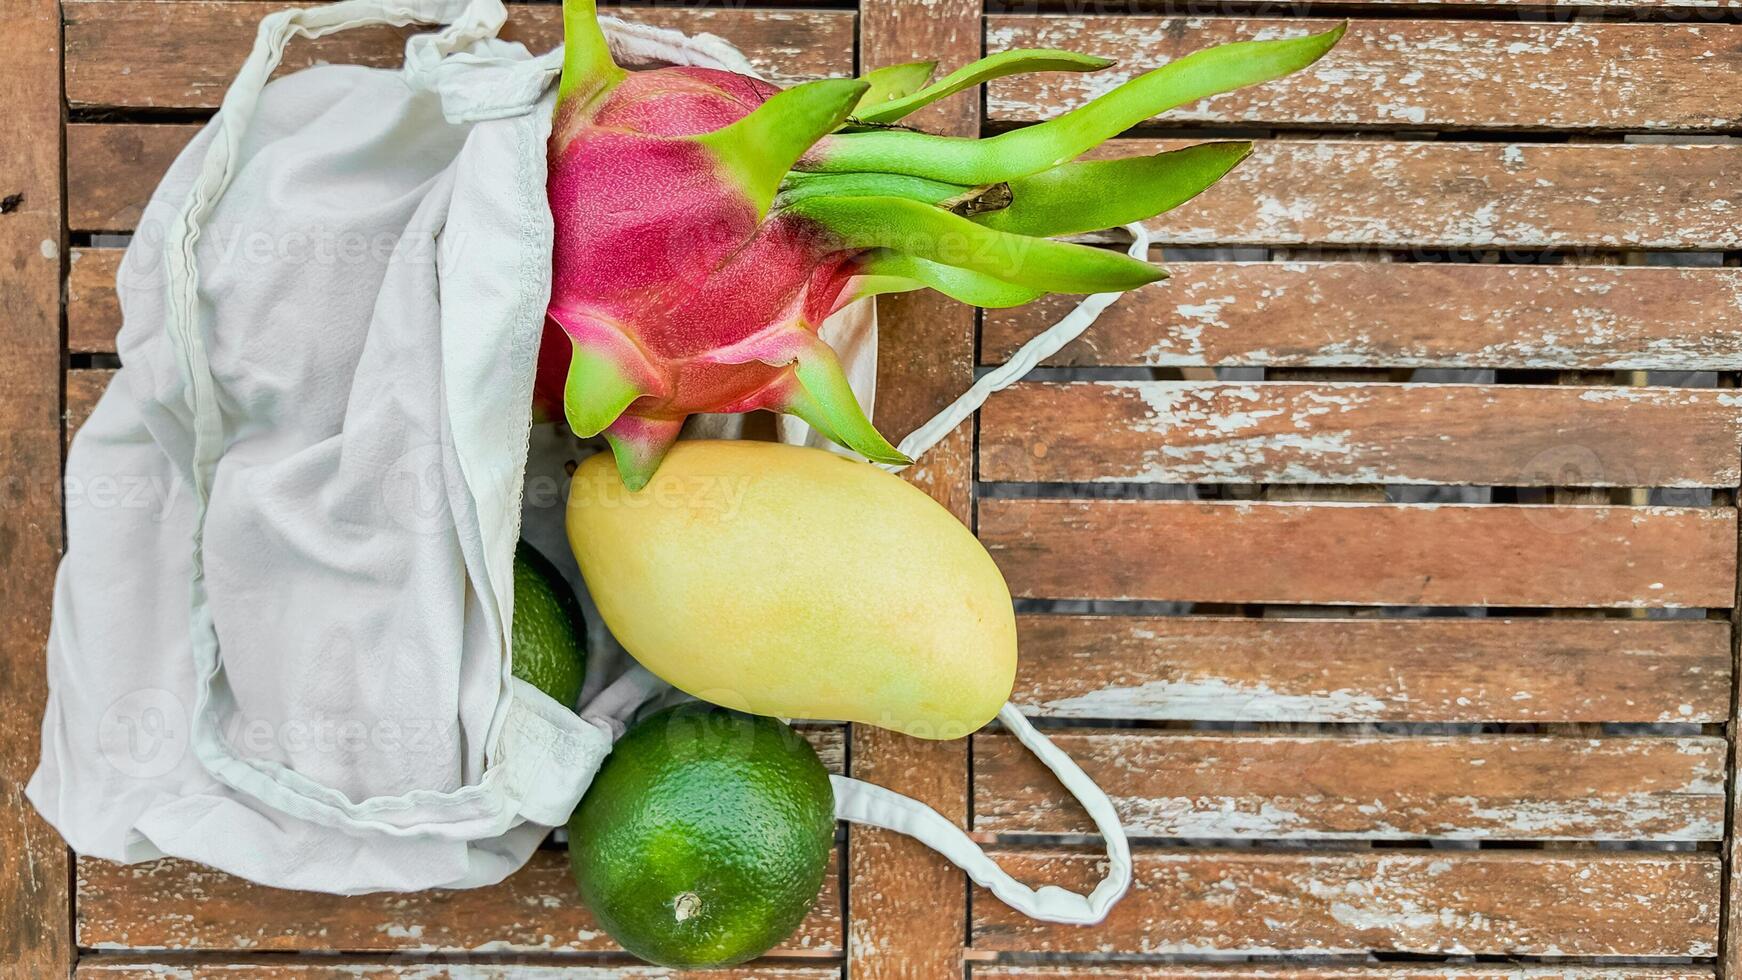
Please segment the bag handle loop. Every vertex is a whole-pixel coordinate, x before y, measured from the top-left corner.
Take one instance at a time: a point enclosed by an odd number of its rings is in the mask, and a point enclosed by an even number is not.
[[[1004,903],[1036,920],[1075,925],[1092,925],[1100,922],[1128,889],[1133,874],[1130,847],[1117,814],[1105,793],[1068,756],[1028,722],[1015,705],[1006,703],[997,718],[1027,748],[1035,754],[1085,808],[1105,841],[1108,864],[1107,872],[1087,897],[1050,884],[1035,889],[1011,877],[961,828],[926,805],[883,787],[844,776],[831,776],[839,819],[882,828],[908,835],[943,855]]]
[[[903,833],[939,852],[1003,902],[1035,920],[1087,926],[1101,922],[1130,886],[1133,871],[1129,843],[1110,798],[1071,758],[1031,725],[1014,704],[1007,703],[999,712],[998,721],[1045,764],[1088,813],[1105,842],[1108,864],[1103,878],[1086,897],[1051,884],[1034,889],[1011,877],[961,828],[926,805],[885,788],[846,777],[832,776],[838,818]],[[900,450],[911,459],[916,459],[982,406],[989,396],[1021,379],[1039,363],[1078,337],[1122,294],[1104,293],[1087,297],[1062,319],[1024,344],[1009,361],[987,373],[945,409],[901,441]],[[1126,225],[1133,239],[1127,254],[1145,260],[1151,237],[1140,223]],[[884,466],[893,473],[904,467]]]

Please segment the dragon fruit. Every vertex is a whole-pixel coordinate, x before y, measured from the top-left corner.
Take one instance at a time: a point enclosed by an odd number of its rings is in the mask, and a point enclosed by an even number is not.
[[[1049,238],[1103,229],[1160,214],[1200,193],[1248,154],[1249,143],[1209,143],[1151,156],[1074,163],[1084,151],[1166,109],[1296,71],[1334,46],[1343,29],[1301,38],[1235,43],[1197,52],[1134,79],[1051,121],[980,140],[934,136],[896,125],[908,112],[993,78],[1029,71],[1095,71],[1112,62],[1062,51],[1028,50],[997,54],[931,82],[931,63],[896,65],[853,79],[824,79],[786,89],[727,71],[682,66],[630,73],[612,61],[591,0],[564,0],[565,54],[549,151],[548,193],[555,225],[551,292],[536,395],[545,414],[562,413],[577,436],[604,435],[627,487],[645,485],[690,414],[770,410],[795,414],[832,440],[878,462],[907,462],[865,416],[818,327],[829,315],[863,296],[926,288],[988,308],[1022,304],[1046,292],[1091,293],[1128,290],[1161,278],[1164,270],[1118,252]]]

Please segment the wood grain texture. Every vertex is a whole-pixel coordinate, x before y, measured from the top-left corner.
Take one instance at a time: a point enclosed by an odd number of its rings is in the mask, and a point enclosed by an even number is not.
[[[190,124],[70,124],[66,127],[67,165],[67,222],[70,230],[94,232],[133,232],[153,191],[177,155],[201,128]]]
[[[1363,0],[1362,6],[1419,10],[1424,14],[1447,12],[1465,12],[1484,7],[1497,7],[1501,15],[1515,11],[1520,7],[1545,9],[1556,17],[1564,18],[1581,12],[1624,11],[1637,11],[1648,14],[1659,11],[1675,16],[1691,13],[1685,8],[1697,8],[1701,11],[1720,11],[1742,5],[1738,0]],[[1043,4],[1056,1],[1043,0]]]
[[[1582,956],[1712,956],[1715,949],[1720,867],[1716,855],[1687,853],[1498,851],[1417,851],[1310,853],[1193,850],[1136,852],[1134,888],[1094,930],[1032,921],[979,891],[972,896],[975,950],[1074,953],[1401,953]],[[1055,882],[1080,891],[1100,875],[1093,855],[1060,851],[1005,851],[996,855],[1001,865],[1024,882]]]
[[[1742,746],[1742,686],[1733,686],[1733,699],[1725,733],[1730,746],[1727,822],[1720,852],[1724,865],[1724,901],[1721,915],[1718,969],[1720,976],[1728,980],[1742,976],[1742,875],[1738,871],[1742,856],[1742,780]],[[1739,582],[1737,595],[1727,618],[1731,629],[1732,673],[1742,669],[1742,582]],[[1720,383],[1738,385],[1742,378],[1721,378]]]
[[[1159,245],[1329,245],[1381,247],[1742,249],[1742,199],[1726,192],[1742,180],[1742,155],[1723,145],[1604,145],[1415,143],[1327,140],[1261,142],[1250,159],[1197,199],[1148,223]],[[196,129],[193,125],[87,124],[68,126],[68,222],[74,231],[130,231],[163,170]],[[1098,156],[1124,156],[1184,146],[1178,141],[1118,140],[1093,153]]]
[[[1517,22],[1355,19],[1341,42],[1318,63],[1287,78],[1211,98],[1164,114],[1163,122],[1448,129],[1709,131],[1742,128],[1735,105],[1742,104],[1742,24]],[[1224,17],[1003,15],[988,17],[987,49],[1062,48],[1116,59],[1118,64],[1101,72],[1028,74],[995,81],[988,87],[988,118],[1014,122],[1050,118],[1146,71],[1206,47],[1241,40],[1299,36],[1332,28],[1338,20]],[[1686,85],[1689,74],[1698,74],[1700,87]]]
[[[578,900],[565,851],[541,849],[524,868],[499,885],[471,890],[431,890],[408,894],[386,893],[349,897],[271,889],[188,862],[166,859],[126,867],[88,858],[78,861],[76,924],[79,945],[102,950],[153,949],[190,950],[462,951],[488,946],[501,953],[621,951]],[[833,858],[816,906],[796,932],[769,954],[777,956],[834,957],[842,950],[842,909],[836,862]]]
[[[1604,720],[1720,724],[1728,718],[1729,665],[1712,654],[1723,624],[1589,621],[1423,623],[1254,621],[1235,627],[1100,625],[1087,617],[1025,617],[1019,697],[1060,716],[1314,720]],[[1733,270],[1537,269],[1395,265],[1374,271],[1212,263],[1199,293],[1184,295],[1191,272],[1125,300],[1057,363],[1350,365],[1733,368],[1742,349],[1742,280]],[[1378,864],[1389,855],[1237,854],[1212,870],[1144,869],[1142,886],[1101,930],[1028,924],[975,891],[976,939],[992,950],[1255,951],[1480,950],[1506,955],[1711,955],[1718,893],[1714,855],[1405,854],[1413,868]],[[1736,164],[1704,147],[1379,144],[1270,144],[1232,180],[1248,182],[1154,224],[1171,243],[1507,248],[1737,248]],[[1406,84],[1402,42],[1363,34],[1397,98],[1334,102],[1324,91],[1378,88],[1376,79],[1308,76],[1318,94],[1268,85],[1245,111],[1291,125],[1414,126],[1413,115],[1442,126],[1602,129],[1610,119],[1671,131],[1732,128],[1738,45],[1713,46],[1711,86],[1685,84],[1698,39],[1742,31],[1736,24],[1514,24],[1384,21],[1384,31],[1453,48],[1414,54],[1442,71]],[[1651,511],[1637,528],[1612,518],[1587,535],[1584,509],[1549,508],[1547,531],[1518,523],[1417,532],[1416,523],[1373,528],[1332,515],[1323,530],[1235,531],[1235,558],[1211,580],[1311,585],[1388,538],[1401,551],[1363,560],[1350,581],[1391,601],[1479,594],[1486,575],[1512,596],[1532,590],[1576,604],[1706,604],[1704,576],[1734,577],[1691,532]],[[473,964],[246,961],[223,951],[254,948],[426,949],[397,903],[425,910],[443,949],[513,935],[512,950],[610,955],[567,894],[396,896],[392,916],[365,920],[262,890],[190,904],[180,880],[133,886],[108,901],[130,929],[194,929],[176,921],[214,904],[231,921],[206,925],[222,958],[145,971],[144,960],[86,956],[80,973],[110,976],[413,977],[666,976],[613,959]],[[1433,792],[1474,789],[1451,822],[1496,836],[1664,834],[1664,803],[1709,836],[1706,788],[1669,800],[1678,756],[1653,769],[1619,749],[1646,739],[1504,741],[1551,745],[1512,768],[1454,768],[1413,797],[1398,787],[1428,774],[1381,770],[1467,758],[1489,741],[1424,737],[1395,748],[1405,756],[1324,759],[1289,740],[1234,773],[1246,781],[1319,760],[1340,768],[1311,806],[1320,823],[1363,816],[1336,793],[1378,792],[1422,825],[1445,813]],[[67,97],[76,107],[203,109],[221,94],[263,4],[233,3],[70,2]],[[967,914],[961,875],[906,839],[856,828],[850,832],[848,938],[855,977],[959,976]],[[926,418],[972,379],[972,313],[933,297],[885,300],[879,424],[894,437]],[[192,126],[75,125],[67,200],[75,229],[125,231]],[[979,976],[1437,980],[1568,976],[1590,980],[1711,978],[1708,967],[1353,967],[974,965]],[[966,744],[917,743],[862,726],[852,734],[854,772],[921,797],[958,821],[968,812]],[[865,7],[864,67],[941,52],[948,67],[979,54],[978,10],[876,0]],[[636,9],[636,18],[705,19],[767,64],[851,63],[852,13],[796,11],[749,42],[735,33],[767,11]],[[1228,546],[1212,529],[1178,542],[1148,526],[1073,561],[1117,565],[1102,580],[1194,578]],[[963,426],[910,476],[970,520],[974,429]],[[73,350],[112,350],[111,298],[73,267],[67,334]],[[381,33],[295,46],[290,59],[396,61],[398,34]],[[1735,452],[1690,437],[1691,453],[1642,448],[1733,483]],[[989,318],[985,357],[1012,348],[1051,305]],[[518,8],[510,23],[538,47],[554,39],[554,7]],[[1206,779],[1176,752],[1127,781],[1183,774],[1151,801]],[[205,25],[211,46],[177,64],[166,24]],[[978,127],[973,101],[961,98],[923,123],[964,132]],[[717,973],[815,980],[840,968],[789,965]],[[1264,796],[1218,779],[1181,806]],[[1475,483],[1470,457],[1423,453],[1411,465],[1440,465]],[[97,374],[68,378],[69,417],[99,389]],[[1574,745],[1599,745],[1551,777],[1547,754]],[[843,927],[837,910],[830,944],[789,950],[794,956],[838,956]],[[1517,458],[1520,433],[1505,447],[1458,444],[1449,452]],[[1691,550],[1692,562],[1653,593],[1648,575]],[[1643,749],[1690,744],[1709,771],[1710,739],[1661,739]],[[1543,824],[1520,830],[1527,792],[1537,792]],[[1158,36],[1135,56],[1174,55],[1182,41]],[[1495,52],[1486,64],[1453,71],[1460,52]],[[1642,800],[1605,811],[1636,776]],[[1023,810],[1069,830],[1070,810]],[[976,738],[978,753],[994,758],[1007,739]],[[1016,862],[1028,881],[1048,880],[1052,869]],[[1088,883],[1092,859],[1072,855],[1078,885]],[[1521,77],[1544,86],[1488,96]],[[1591,570],[1585,559],[1619,549],[1625,555]],[[1267,567],[1274,544],[1293,571]],[[1594,433],[1626,447],[1628,431]],[[1441,859],[1482,867],[1434,870]]]
[[[173,956],[146,958],[125,955],[105,954],[81,958],[75,976],[81,980],[312,980],[751,980],[840,980],[839,966],[782,965],[761,961],[730,969],[679,971],[637,963],[586,965],[570,963],[493,962],[396,962],[386,959],[298,962],[279,957],[225,962],[200,961],[180,962]]]
[[[1723,838],[1727,744],[1721,737],[1649,738],[1586,738],[1555,736],[1278,736],[1105,731],[1053,733],[1052,740],[1110,794],[1128,834],[1161,838],[1271,839],[1717,840]],[[1095,833],[1090,818],[1035,757],[1009,735],[981,735],[974,741],[975,829],[986,833]]]
[[[1732,391],[1664,388],[1495,385],[1107,381],[1019,384],[993,395],[981,412],[980,475],[984,481],[1208,483],[1455,484],[1522,486],[1735,487],[1742,456],[1742,396]]]
[[[1742,249],[1742,197],[1730,191],[1742,181],[1742,155],[1728,145],[1420,143],[1342,140],[1263,141],[1240,167],[1192,202],[1146,223],[1159,244],[1480,248],[1571,248]],[[1112,141],[1091,154],[1100,157],[1149,153],[1182,145],[1179,141]]]
[[[115,351],[115,339],[121,323],[121,313],[116,291],[116,280],[123,250],[114,248],[74,248],[71,253],[67,281],[67,346],[70,353],[111,352]]]
[[[215,108],[251,47],[259,20],[272,9],[252,1],[65,0],[66,94],[69,105],[79,108],[104,107],[198,109]],[[822,75],[852,75],[854,14],[850,11],[747,9],[700,9],[670,6],[639,6],[620,12],[627,20],[691,33],[706,32],[722,36],[744,51],[758,71],[781,85]],[[405,38],[418,29],[359,28],[316,41],[297,40],[287,48],[281,74],[324,62],[395,68],[403,62]],[[560,7],[555,4],[513,4],[502,36],[542,53],[561,41]]]
[[[1411,722],[1428,724],[1605,722],[1722,724],[1730,714],[1730,624],[1703,620],[1653,621],[1605,619],[1237,619],[1199,616],[1177,617],[1025,615],[1017,617],[1021,655],[1012,700],[1031,716],[1066,718],[1311,723]]]
[[[1734,593],[1736,516],[1734,509],[1582,506],[1327,504],[1285,503],[986,499],[979,505],[979,532],[1017,597],[1353,605],[1565,606],[1616,607],[1650,606],[1727,608]]]
[[[66,241],[62,218],[61,59],[58,6],[49,0],[19,0],[0,7],[0,32],[7,40],[7,55],[0,59],[0,104],[8,126],[0,148],[0,263],[6,269],[0,291],[0,347],[6,350],[0,380],[0,458],[5,460],[5,480],[0,486],[0,606],[6,610],[7,626],[0,640],[0,832],[0,975],[32,980],[66,976],[75,955],[68,913],[69,851],[24,797],[25,786],[39,759],[40,729],[46,697],[44,661],[55,569],[62,546],[61,499],[60,346],[61,282]]]
[[[1425,13],[1445,11],[1465,11],[1482,7],[1496,7],[1507,13],[1520,7],[1547,8],[1556,16],[1564,17],[1581,12],[1583,7],[1597,13],[1604,8],[1614,11],[1639,11],[1645,13],[1664,11],[1673,15],[1689,13],[1685,8],[1699,8],[1704,11],[1718,11],[1739,6],[1738,0],[1363,0],[1363,5],[1397,8],[1417,8]]]
[[[88,418],[116,373],[109,369],[76,369],[68,372],[66,377],[64,429],[69,446],[77,431]]]
[[[1742,270],[1715,268],[1556,266],[1439,263],[1305,262],[1172,262],[1170,279],[1127,294],[1101,315],[1085,334],[1043,363],[1064,366],[1436,367],[1727,370],[1742,362]],[[1048,296],[1026,306],[985,312],[982,359],[1001,364],[1026,340],[1060,319],[1081,297]]]
[[[967,932],[967,882],[963,874],[921,843],[891,832],[854,825],[848,831],[848,960],[854,980],[897,980],[964,977],[963,951]],[[977,318],[973,310],[931,293],[880,297],[876,424],[894,442],[925,423],[973,382]],[[983,50],[980,0],[934,0],[918,8],[907,0],[862,0],[859,64],[864,70],[920,59],[937,60],[942,73],[979,58]],[[969,808],[968,740],[922,741],[867,725],[853,725],[850,756],[853,776],[895,789],[929,805],[947,819],[965,827]],[[901,475],[948,508],[967,526],[973,527],[973,421],[952,432]],[[907,121],[933,132],[962,136],[978,135],[981,123],[979,98],[957,95],[918,112]]]
[[[1299,964],[1276,966],[1257,964],[1212,965],[1127,963],[1114,966],[1073,965],[1069,964],[976,965],[971,975],[979,980],[1173,980],[1713,980],[1715,974],[1710,968],[1695,966],[1530,966],[1520,965],[1322,966]]]

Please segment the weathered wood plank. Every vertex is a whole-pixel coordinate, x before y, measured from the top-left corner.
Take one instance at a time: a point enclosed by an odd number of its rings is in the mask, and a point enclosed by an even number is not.
[[[1742,396],[1733,391],[1664,388],[1486,385],[1109,381],[1019,384],[992,396],[981,414],[980,475],[985,481],[1211,483],[1464,484],[1512,486],[1736,486],[1742,457]]]
[[[1488,6],[1510,8],[1518,6],[1560,8],[1601,7],[1650,10],[1664,8],[1693,7],[1717,10],[1742,6],[1742,0],[1430,0],[1363,0],[1358,6],[1403,5],[1431,10],[1441,6],[1470,8]],[[1044,12],[1065,11],[1071,8],[1071,0],[1036,0],[1020,8],[1025,11]],[[805,0],[761,0],[759,6],[774,7],[803,6]],[[1134,0],[1127,0],[1113,10],[1143,9],[1153,5]],[[1014,8],[1014,4],[1000,0],[987,5],[992,9],[1008,11]],[[606,13],[612,13],[613,0],[599,0]],[[159,0],[170,3],[210,2],[208,0]],[[258,4],[269,4],[277,0],[244,0]]]
[[[1363,5],[1420,7],[1428,11],[1443,7],[1455,10],[1468,10],[1473,7],[1491,6],[1501,8],[1533,7],[1554,8],[1562,16],[1577,12],[1575,8],[1608,8],[1612,10],[1634,10],[1647,11],[1691,7],[1713,10],[1721,10],[1738,6],[1738,0],[1428,0],[1363,0]]]
[[[1116,977],[1122,980],[1713,980],[1713,969],[1695,966],[1524,966],[1520,965],[1318,966],[1303,964],[1272,966],[1257,964],[1152,964],[1128,963],[1115,966],[1060,964],[976,964],[971,975],[982,980],[1103,980]]]
[[[1165,122],[1345,127],[1407,127],[1440,129],[1621,130],[1691,131],[1736,129],[1742,122],[1733,107],[1742,103],[1742,24],[1517,22],[1356,19],[1337,48],[1312,67],[1281,80],[1208,99],[1159,116]],[[1060,48],[1115,58],[1119,64],[1098,73],[1032,73],[995,81],[988,86],[987,117],[999,121],[1035,121],[1076,106],[1145,71],[1209,46],[1241,40],[1298,36],[1331,28],[1337,20],[1227,17],[997,15],[988,18],[987,49]],[[1698,74],[1701,86],[1687,86],[1689,74]]]
[[[1666,249],[1742,249],[1742,198],[1730,192],[1742,182],[1742,155],[1728,145],[1419,143],[1326,140],[1259,142],[1248,161],[1192,202],[1146,223],[1161,244],[1487,248],[1559,248],[1583,246]],[[1132,140],[1104,144],[1093,156],[1122,156],[1177,147],[1179,142]]]
[[[1590,739],[1552,736],[1278,736],[1114,731],[1054,733],[1051,738],[1112,796],[1128,834],[1151,837],[1221,839],[1252,838],[1578,840],[1719,840],[1724,830],[1726,742],[1720,737]],[[1090,818],[1032,754],[1009,735],[981,735],[974,738],[975,830],[997,833],[1095,833]]]
[[[175,158],[201,127],[188,124],[157,125],[135,124],[71,124],[66,127],[67,161],[67,224],[72,231],[133,231],[150,196]]]
[[[1565,16],[1580,12],[1578,8],[1605,8],[1612,10],[1666,11],[1686,15],[1679,8],[1695,7],[1705,10],[1719,11],[1740,5],[1737,0],[1425,0],[1362,0],[1362,6],[1391,7],[1402,6],[1436,12],[1442,8],[1449,11],[1468,11],[1472,8],[1492,6],[1509,12],[1519,7],[1551,8],[1558,16]],[[1055,0],[1043,0],[1048,4]]]
[[[684,971],[679,974],[665,968],[633,963],[599,965],[523,962],[516,963],[468,962],[433,963],[399,962],[384,959],[296,961],[282,957],[216,962],[201,960],[183,962],[172,956],[144,958],[129,955],[101,954],[81,958],[74,976],[94,980],[325,980],[581,980],[670,980],[681,975],[682,980],[747,980],[752,977],[773,980],[840,980],[839,966],[778,965],[762,961],[731,969]]]
[[[74,248],[71,254],[67,282],[67,347],[71,353],[113,352],[121,320],[120,306],[116,293],[116,280],[123,250],[114,248]]]
[[[6,138],[0,142],[0,263],[6,270],[0,292],[0,345],[6,353],[0,380],[0,455],[7,469],[0,504],[0,605],[7,610],[7,627],[0,642],[0,825],[0,962],[7,977],[63,977],[76,957],[68,913],[68,849],[23,795],[39,757],[41,721],[46,697],[44,660],[56,563],[61,550],[60,285],[66,242],[63,220],[60,80],[62,61],[58,8],[52,0],[19,0],[0,8],[0,35],[7,39],[6,56],[0,59],[0,107],[7,122]]]
[[[1541,505],[1428,505],[986,499],[979,506],[979,533],[1018,597],[1362,605],[1593,606],[1668,606],[1728,608],[1736,581],[1734,509]]]
[[[1468,10],[1474,7],[1489,6],[1511,10],[1520,7],[1537,7],[1554,9],[1561,16],[1577,12],[1577,8],[1606,8],[1610,10],[1635,10],[1646,12],[1665,10],[1672,13],[1682,13],[1675,9],[1691,7],[1719,11],[1740,5],[1737,0],[1427,0],[1363,0],[1363,5],[1388,7],[1405,6],[1432,10],[1443,7],[1452,10]]]
[[[847,767],[846,755],[847,725],[839,723],[817,722],[796,722],[793,727],[808,740],[826,769],[832,774],[845,774]]]
[[[76,369],[67,372],[65,395],[66,404],[64,420],[66,439],[69,445],[77,431],[88,418],[116,373],[109,369]]]
[[[1308,262],[1183,262],[1170,265],[1171,279],[1130,293],[1102,314],[1086,334],[1043,363],[1066,366],[1117,366],[1432,367],[1729,370],[1742,363],[1742,270],[1716,268],[1557,266],[1440,263]],[[1002,363],[1026,340],[1061,318],[1081,297],[1048,296],[1026,306],[985,312],[982,357],[988,363]]]
[[[1030,921],[979,890],[973,894],[973,946],[979,951],[1068,953],[1358,953],[1370,951],[1431,954],[1712,957],[1716,945],[1720,866],[1716,855],[1694,853],[1505,851],[1414,851],[1321,853],[1191,851],[1137,852],[1134,887],[1101,925],[1091,929]],[[1011,851],[998,854],[999,863],[1021,880],[1085,889],[1100,873],[1096,854]]]
[[[1726,192],[1742,181],[1742,155],[1722,145],[1610,145],[1399,143],[1330,140],[1261,142],[1252,158],[1199,198],[1149,223],[1159,245],[1253,244],[1481,248],[1561,248],[1585,246],[1676,249],[1742,249],[1742,199]],[[197,128],[189,125],[80,124],[68,126],[68,222],[77,231],[129,231],[165,168]],[[1120,139],[1095,152],[1102,156],[1122,156],[1176,147],[1181,143]]]
[[[78,861],[76,924],[79,945],[97,949],[404,951],[464,951],[486,946],[501,952],[610,952],[619,950],[578,900],[564,851],[538,851],[526,867],[498,885],[481,889],[388,893],[347,897],[267,888],[190,862],[166,859],[127,867],[89,858]],[[842,951],[842,903],[835,857],[816,905],[797,931],[769,955],[830,957]]]
[[[1729,801],[1728,821],[1719,853],[1725,863],[1724,904],[1721,915],[1718,972],[1726,980],[1742,977],[1742,874],[1737,873],[1742,864],[1742,822],[1742,772],[1742,757],[1738,756],[1738,743],[1742,736],[1742,695],[1734,700],[1725,733],[1731,748],[1728,790]],[[1731,629],[1732,672],[1742,670],[1742,581],[1727,618]],[[1733,386],[1741,379],[1730,377],[1721,380]]]
[[[259,20],[271,9],[258,3],[227,0],[164,3],[157,0],[68,0],[63,4],[66,38],[66,98],[72,107],[214,109],[250,49]],[[692,33],[707,32],[723,37],[744,51],[758,71],[783,84],[812,77],[853,74],[854,12],[842,11],[638,6],[621,12],[628,20]],[[281,73],[325,62],[396,68],[404,59],[404,39],[420,29],[357,29],[317,41],[297,40],[287,48]],[[510,17],[502,35],[540,53],[561,43],[560,7],[555,4],[510,4]]]
[[[1326,723],[1410,722],[1435,724],[1607,722],[1721,724],[1728,718],[1731,676],[1729,623],[1703,620],[1659,621],[1603,619],[1235,619],[1197,616],[1173,617],[1023,615],[1017,618],[1022,655],[1012,699],[1028,715],[1061,718]]]
[[[967,880],[959,870],[916,841],[888,831],[855,825],[849,827],[848,959],[854,980],[907,980],[914,977],[962,977],[968,915]],[[896,441],[931,418],[974,382],[976,312],[937,295],[923,292],[880,297],[876,421],[882,431]],[[861,10],[860,64],[867,69],[919,59],[937,60],[945,72],[981,57],[983,32],[981,0],[933,0],[920,10],[907,0],[863,0]],[[967,826],[970,791],[967,739],[927,742],[862,723],[852,726],[851,754],[852,776],[895,789],[921,801],[960,826]],[[974,422],[959,426],[901,475],[973,527]],[[929,131],[958,136],[977,135],[981,126],[980,99],[957,97],[927,107],[908,121]]]

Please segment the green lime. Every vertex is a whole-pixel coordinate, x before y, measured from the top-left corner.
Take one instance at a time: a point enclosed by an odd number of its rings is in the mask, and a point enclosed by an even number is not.
[[[517,546],[514,563],[514,604],[511,633],[512,673],[568,707],[574,707],[580,696],[586,668],[585,626],[580,604],[556,566],[523,540]]]
[[[791,934],[817,900],[835,835],[834,800],[827,772],[807,740],[778,720],[739,713],[701,702],[690,702],[656,713],[629,729],[609,755],[568,824],[571,865],[581,896],[606,931],[629,952],[661,966],[684,968],[729,966],[757,957]]]

